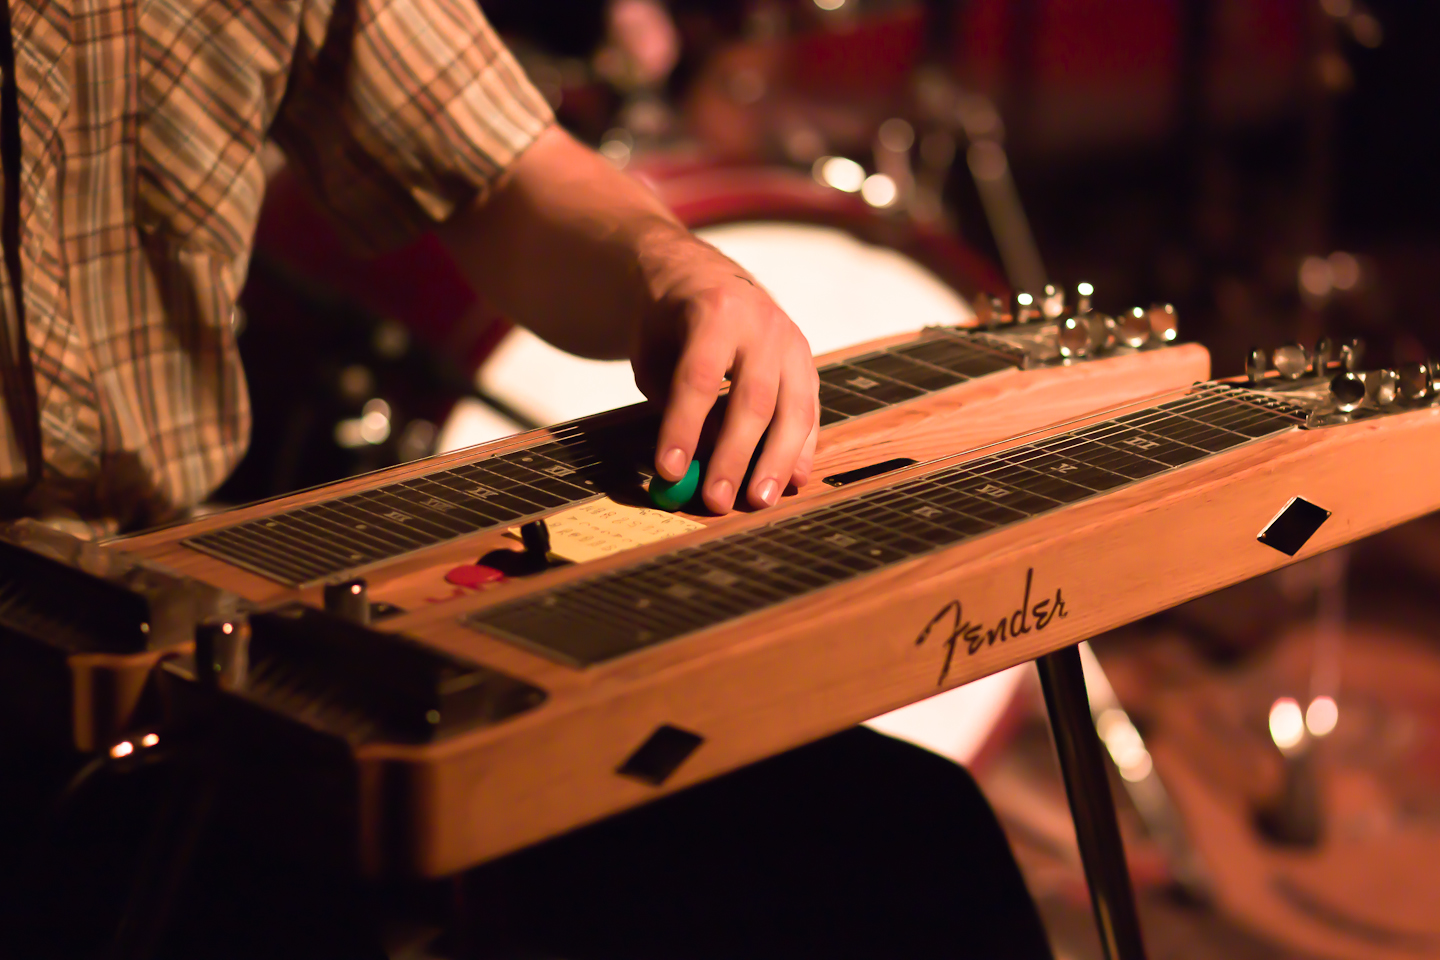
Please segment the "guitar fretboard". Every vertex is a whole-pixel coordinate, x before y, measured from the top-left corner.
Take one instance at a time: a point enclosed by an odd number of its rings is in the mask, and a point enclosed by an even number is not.
[[[232,525],[182,541],[184,545],[295,588],[347,576],[463,536],[518,524],[600,496],[615,466],[651,460],[658,421],[646,417],[640,421],[576,421],[552,428],[552,438],[538,445]],[[820,368],[821,424],[826,425],[860,416],[1023,363],[1024,355],[996,338],[935,329],[909,342]]]
[[[1214,385],[1200,387],[1187,397],[1035,443],[1023,445],[749,531],[712,540],[636,565],[581,580],[471,614],[464,622],[479,632],[511,640],[577,667],[592,665],[714,626],[1067,506],[1303,423],[1303,410],[1266,395]]]

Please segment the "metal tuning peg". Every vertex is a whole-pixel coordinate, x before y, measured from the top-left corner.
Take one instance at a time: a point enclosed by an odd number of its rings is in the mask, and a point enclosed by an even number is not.
[[[1330,383],[1330,392],[1337,410],[1343,413],[1349,413],[1358,408],[1366,396],[1366,384],[1358,373],[1344,371],[1335,376]]]
[[[1015,296],[1016,306],[1014,315],[1016,323],[1030,323],[1039,320],[1042,314],[1032,294],[1022,291]]]
[[[1159,342],[1166,343],[1175,341],[1178,336],[1178,318],[1174,306],[1168,303],[1154,305],[1146,312],[1151,324],[1152,336]]]
[[[1317,340],[1312,360],[1313,373],[1317,376],[1327,375],[1330,364],[1336,359],[1337,350],[1333,340],[1327,336],[1322,336]]]
[[[1365,342],[1359,338],[1352,338],[1340,346],[1339,356],[1345,371],[1355,373],[1360,371],[1365,351]]]
[[[1434,387],[1430,366],[1424,362],[1415,362],[1402,365],[1397,372],[1398,380],[1397,386],[1400,397],[1408,401],[1418,401],[1426,399],[1432,395]]]
[[[1066,359],[1084,357],[1090,352],[1091,334],[1091,318],[1084,316],[1073,316],[1063,320],[1058,327],[1057,342],[1060,356]]]
[[[1396,401],[1398,390],[1398,378],[1395,371],[1386,369],[1367,372],[1364,376],[1368,397],[1379,406],[1389,406]]]
[[[1148,342],[1152,334],[1152,328],[1146,311],[1137,306],[1115,318],[1115,336],[1118,342],[1128,347],[1137,348]]]
[[[1055,321],[1060,319],[1065,312],[1065,295],[1062,289],[1053,284],[1046,284],[1043,290],[1040,307],[1043,318],[1047,321]]]
[[[1090,352],[1094,354],[1103,353],[1113,349],[1117,341],[1116,321],[1113,317],[1093,311],[1089,316]]]
[[[323,589],[323,603],[325,611],[334,616],[364,625],[370,622],[370,607],[366,580],[362,578],[354,578],[349,580],[325,585]]]
[[[1077,298],[1075,314],[1085,314],[1090,312],[1092,308],[1091,297],[1094,291],[1093,285],[1087,282],[1081,282],[1076,286]]]
[[[1276,349],[1273,354],[1273,364],[1281,377],[1287,380],[1297,380],[1306,373],[1310,365],[1310,358],[1304,346],[1298,343],[1291,343]]]
[[[1263,379],[1268,368],[1268,361],[1264,350],[1257,348],[1253,348],[1246,357],[1245,372],[1248,380],[1252,382],[1258,382]]]
[[[206,620],[196,626],[194,659],[197,679],[200,684],[211,689],[234,690],[244,687],[248,673],[250,630],[248,619],[243,614],[239,616]]]
[[[983,327],[994,327],[1008,324],[1013,321],[1013,317],[1004,299],[985,293],[981,293],[974,299],[974,312],[978,324]]]

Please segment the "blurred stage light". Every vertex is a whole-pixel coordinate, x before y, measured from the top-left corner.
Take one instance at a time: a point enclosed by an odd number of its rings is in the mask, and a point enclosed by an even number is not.
[[[898,189],[894,180],[887,175],[876,173],[864,179],[861,189],[861,193],[864,200],[873,207],[882,208],[891,206],[898,200]]]
[[[846,4],[847,0],[814,0],[815,5],[820,9],[828,12],[838,10]]]
[[[904,153],[909,151],[914,144],[915,136],[913,127],[906,121],[900,118],[890,118],[880,125],[878,132],[878,138],[881,144],[885,149],[894,153]]]
[[[850,193],[860,191],[866,179],[864,168],[858,163],[846,157],[822,157],[814,163],[813,172],[816,180],[835,189]]]
[[[1299,704],[1294,698],[1278,698],[1272,706],[1269,715],[1269,728],[1272,739],[1282,751],[1290,751],[1301,743],[1305,735],[1305,724]]]
[[[1303,260],[1299,269],[1299,284],[1302,292],[1316,298],[1324,298],[1330,294],[1334,286],[1333,274],[1330,263],[1326,258],[1311,256]]]
[[[1335,290],[1349,291],[1358,285],[1361,275],[1361,266],[1355,257],[1348,253],[1338,251],[1331,254],[1328,259],[1328,265],[1330,272],[1331,282]]]
[[[1326,736],[1334,730],[1338,723],[1338,707],[1335,700],[1328,696],[1320,696],[1312,700],[1306,712],[1305,720],[1306,726],[1312,736],[1319,738]]]

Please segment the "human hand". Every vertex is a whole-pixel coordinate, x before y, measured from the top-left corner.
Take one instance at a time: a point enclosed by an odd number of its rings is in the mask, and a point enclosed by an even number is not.
[[[639,265],[655,305],[637,326],[630,353],[638,387],[648,396],[665,404],[654,463],[660,476],[671,481],[681,478],[695,454],[705,422],[727,377],[731,383],[727,405],[701,487],[704,504],[718,514],[731,510],[756,449],[764,443],[743,495],[753,507],[774,505],[787,485],[801,486],[809,480],[819,427],[818,380],[809,346],[802,333],[749,274],[708,244],[678,229],[644,246]]]

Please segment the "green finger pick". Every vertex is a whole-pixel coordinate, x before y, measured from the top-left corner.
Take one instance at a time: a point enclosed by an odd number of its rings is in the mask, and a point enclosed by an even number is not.
[[[692,459],[682,477],[672,483],[657,475],[650,482],[648,492],[650,500],[657,508],[671,512],[679,510],[694,497],[699,487],[701,472],[701,466],[698,459]]]

